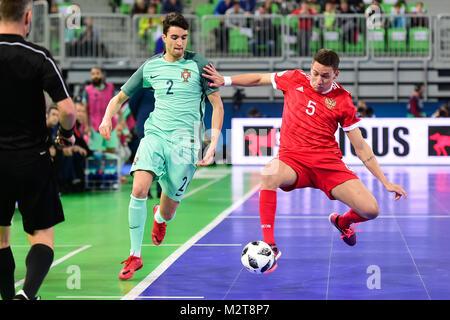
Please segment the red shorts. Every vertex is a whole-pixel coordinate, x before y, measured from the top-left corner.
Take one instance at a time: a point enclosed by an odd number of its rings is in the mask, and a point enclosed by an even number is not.
[[[331,200],[336,200],[331,193],[332,189],[346,181],[354,179],[359,179],[345,164],[339,157],[334,157],[325,158],[321,156],[316,158],[313,156],[307,159],[301,159],[294,153],[289,153],[285,152],[279,154],[278,159],[285,163],[297,173],[297,182],[291,186],[285,187],[279,187],[284,191],[291,191],[300,188],[310,187],[322,190]]]

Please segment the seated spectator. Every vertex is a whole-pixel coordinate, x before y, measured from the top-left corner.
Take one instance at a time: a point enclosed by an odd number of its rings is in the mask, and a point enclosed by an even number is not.
[[[147,11],[147,5],[145,1],[143,0],[136,0],[136,1],[131,10],[131,14],[132,16],[136,14],[145,14]]]
[[[337,26],[341,28],[343,36],[344,41],[350,43],[354,43],[358,42],[359,30],[359,19],[352,17],[340,17],[337,21]],[[356,14],[356,11],[349,4],[347,0],[341,0],[339,14]]]
[[[259,118],[263,117],[259,112],[258,108],[255,106],[251,107],[248,111],[248,117],[251,118]]]
[[[367,26],[371,29],[385,28],[385,19],[383,16],[384,12],[379,4],[382,3],[378,0],[373,0],[371,4],[367,8],[365,11],[365,15],[367,19]]]
[[[448,104],[444,104],[440,106],[440,108],[435,111],[431,117],[435,118],[450,117],[450,103]]]
[[[144,48],[146,47],[150,50],[151,54],[155,54],[159,53],[163,51],[162,36],[162,24],[163,18],[147,17],[143,17],[138,20],[139,27],[138,31],[141,44]],[[147,14],[152,15],[156,15],[157,6],[153,5],[148,6]]]
[[[182,5],[181,0],[163,0],[162,2],[161,13],[163,14],[167,14],[173,12],[182,13],[183,9]]]
[[[266,8],[262,6],[258,8],[253,21],[253,37],[249,42],[249,46],[254,56],[272,56],[276,54],[275,49],[276,39],[276,35],[279,33],[275,31],[271,18],[260,16],[267,14]],[[262,50],[259,49],[263,46]]]
[[[360,0],[349,0],[347,1],[349,5],[350,9],[356,13],[364,14],[365,10],[365,5],[364,1]]]
[[[221,0],[216,4],[214,12],[215,15],[224,15],[226,11],[232,7],[234,2],[233,0]]]
[[[411,12],[412,13],[419,15],[419,17],[412,17],[411,20],[411,27],[425,27],[425,28],[429,27],[428,18],[422,15],[426,14],[424,7],[423,2],[417,2],[415,8],[412,9]]]
[[[245,19],[241,17],[230,17],[233,15],[244,14],[244,10],[242,9],[239,1],[238,0],[234,0],[233,5],[231,8],[226,11],[225,15],[229,17],[225,17],[225,26],[229,29],[238,29],[246,26],[246,19]]]
[[[324,14],[325,18],[324,17],[325,23],[325,29],[330,30],[334,29],[336,25],[335,26],[336,20],[335,16],[336,14],[336,8],[331,2],[327,2],[325,5],[325,10],[323,14]]]
[[[289,14],[294,15],[301,15],[307,17],[299,17],[298,24],[298,29],[297,40],[299,52],[300,56],[308,56],[310,53],[310,47],[309,49],[312,34],[312,30],[314,25],[314,20],[309,16],[318,14],[311,9],[310,9],[307,1],[303,0],[300,7]]]
[[[373,108],[372,107],[368,107],[365,101],[363,100],[359,100],[357,106],[357,113],[358,117],[363,118],[371,118],[375,117]]]
[[[253,13],[255,10],[256,0],[240,0],[240,5],[244,12],[244,13],[249,14],[253,14]]]
[[[94,26],[94,21],[92,17],[86,17],[84,20],[84,25],[82,28],[82,32],[78,39],[77,39],[75,43],[75,47],[72,52],[75,52],[75,56],[90,57],[107,57],[107,51],[105,46],[101,41],[100,34],[100,30]]]
[[[286,15],[290,13],[296,9],[297,7],[297,1],[295,0],[275,0],[275,2],[277,5],[279,10],[279,14]]]
[[[400,2],[397,2],[391,10],[391,14],[392,16],[390,20],[391,27],[396,28],[406,28],[406,18],[407,17],[401,16],[405,14],[405,9]]]
[[[225,26],[223,17],[221,18],[219,27],[214,29],[214,35],[216,51],[220,52],[228,52],[228,44],[229,38],[227,29]],[[232,7],[234,3],[234,0],[220,0],[217,4],[214,11],[214,15],[225,15],[226,11]]]

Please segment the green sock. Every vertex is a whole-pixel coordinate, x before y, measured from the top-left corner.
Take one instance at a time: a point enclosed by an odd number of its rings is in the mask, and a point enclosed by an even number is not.
[[[143,238],[145,228],[145,224],[147,216],[147,212],[146,203],[147,198],[141,199],[136,198],[131,195],[131,199],[129,205],[129,226],[131,245],[130,255],[140,257]]]

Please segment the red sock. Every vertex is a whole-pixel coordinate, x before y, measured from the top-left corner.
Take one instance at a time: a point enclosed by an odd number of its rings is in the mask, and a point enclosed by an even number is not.
[[[338,224],[341,229],[346,229],[353,223],[363,222],[369,220],[360,216],[352,209],[351,208],[348,212],[343,215],[339,216],[338,220]]]
[[[264,242],[270,244],[275,243],[274,238],[274,226],[275,220],[277,199],[277,195],[276,191],[270,190],[261,190],[260,195],[259,203],[260,207],[259,207],[261,226],[262,229]]]

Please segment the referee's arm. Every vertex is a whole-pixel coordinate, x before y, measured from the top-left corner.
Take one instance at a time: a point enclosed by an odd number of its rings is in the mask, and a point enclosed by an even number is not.
[[[43,88],[50,96],[57,106],[59,111],[59,118],[62,129],[69,131],[73,130],[76,122],[76,109],[72,99],[69,94],[68,90],[61,73],[49,52],[46,52],[46,57],[41,69]]]

